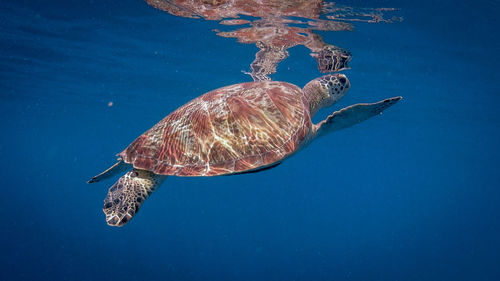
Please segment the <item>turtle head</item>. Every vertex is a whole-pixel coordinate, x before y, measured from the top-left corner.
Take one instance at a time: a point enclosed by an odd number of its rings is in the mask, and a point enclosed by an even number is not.
[[[309,103],[309,107],[311,116],[315,114],[318,110],[324,107],[328,107],[342,98],[350,88],[350,82],[344,74],[337,74],[329,74],[315,79],[306,84],[303,89],[304,96],[305,96]]]

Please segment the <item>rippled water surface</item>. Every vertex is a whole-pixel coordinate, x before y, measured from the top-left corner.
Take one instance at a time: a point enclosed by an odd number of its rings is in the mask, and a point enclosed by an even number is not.
[[[495,1],[480,1],[475,3],[394,1],[290,2],[285,7],[268,0],[269,6],[256,8],[252,1],[204,1],[205,9],[190,5],[196,1],[1,1],[0,6],[0,116],[3,123],[0,144],[1,169],[0,280],[500,280],[500,224],[499,159],[500,128],[498,67],[500,46],[497,34],[499,4]],[[340,102],[319,112],[312,121],[319,122],[334,111],[355,103],[375,101],[401,95],[404,99],[381,115],[355,126],[320,138],[276,168],[253,174],[204,178],[169,177],[144,205],[131,222],[121,228],[107,226],[101,206],[108,189],[117,178],[89,185],[86,181],[115,162],[115,154],[173,110],[201,94],[223,86],[263,79],[289,82],[302,87],[310,80],[335,70],[349,76],[352,88]],[[331,63],[332,54],[352,54],[346,65]],[[243,11],[230,3],[248,4]]]

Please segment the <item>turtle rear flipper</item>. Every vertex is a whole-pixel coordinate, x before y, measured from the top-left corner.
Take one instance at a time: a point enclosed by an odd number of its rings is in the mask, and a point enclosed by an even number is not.
[[[352,105],[335,112],[327,117],[326,119],[318,123],[316,126],[317,129],[316,134],[317,137],[322,136],[329,132],[338,130],[349,127],[382,113],[386,109],[403,98],[399,96],[390,98],[374,103],[363,103]]]
[[[144,170],[133,169],[121,177],[109,190],[104,202],[103,210],[106,215],[106,220],[109,226],[122,226],[128,222],[138,211],[142,204],[161,183],[167,176],[157,175],[152,172]]]

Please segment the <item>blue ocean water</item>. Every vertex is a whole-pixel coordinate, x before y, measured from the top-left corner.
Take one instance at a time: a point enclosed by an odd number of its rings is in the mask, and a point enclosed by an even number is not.
[[[321,111],[314,120],[319,121],[334,110],[354,103],[375,101],[400,94],[404,99],[380,116],[317,140],[276,168],[259,173],[227,177],[195,178],[169,177],[128,225],[118,228],[107,226],[101,209],[104,196],[115,179],[89,185],[85,181],[114,163],[116,153],[170,112],[191,99],[219,87],[252,80],[246,73],[257,49],[254,45],[237,43],[235,39],[216,36],[212,30],[221,28],[217,21],[177,17],[158,10],[139,0],[109,1],[4,1],[0,2],[0,115],[3,122],[0,149],[2,185],[0,235],[0,280],[500,280],[500,175],[499,168],[500,150],[500,88],[498,72],[500,46],[497,32],[499,1],[371,1],[342,2],[357,7],[397,7],[404,21],[390,24],[355,23],[353,32],[318,32],[326,42],[348,49],[353,55],[350,70],[345,70],[353,88],[339,104]],[[305,47],[290,48],[290,57],[281,63],[272,78],[301,86],[321,75]]]

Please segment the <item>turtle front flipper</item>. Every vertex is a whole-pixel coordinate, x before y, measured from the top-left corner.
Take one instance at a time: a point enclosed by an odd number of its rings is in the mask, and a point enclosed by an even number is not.
[[[141,205],[162,182],[166,177],[166,176],[154,174],[153,172],[137,169],[133,169],[121,177],[109,190],[104,202],[103,210],[106,215],[107,224],[113,226],[122,226],[128,222],[138,211]]]
[[[329,132],[338,130],[352,126],[365,120],[382,113],[384,110],[398,102],[403,98],[399,96],[390,98],[374,103],[364,103],[352,105],[335,112],[322,121],[315,125],[317,137],[322,136]]]

